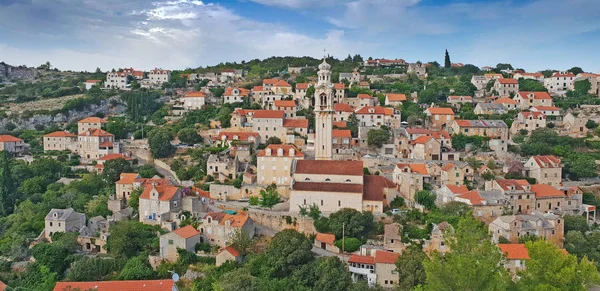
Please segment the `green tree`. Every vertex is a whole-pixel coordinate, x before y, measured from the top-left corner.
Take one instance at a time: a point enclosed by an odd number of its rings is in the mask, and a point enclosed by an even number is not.
[[[590,227],[587,220],[585,216],[579,216],[568,215],[564,216],[564,233],[567,233],[572,230],[577,231],[584,233],[590,230]]]
[[[416,244],[413,244],[408,247],[397,260],[395,263],[399,278],[398,289],[404,291],[413,290],[416,286],[425,284],[426,280],[426,275],[423,262],[428,259],[421,246]]]
[[[600,277],[594,264],[584,257],[580,262],[575,256],[566,254],[550,242],[539,240],[540,241],[530,242],[526,244],[530,258],[527,262],[527,267],[525,271],[519,272],[520,279],[516,282],[517,290],[523,291],[550,290],[566,290],[581,291],[588,290],[594,284],[600,283]]]
[[[130,258],[136,256],[141,252],[145,250],[153,250],[158,248],[158,241],[157,232],[159,228],[156,226],[147,225],[137,221],[121,221],[111,226],[111,234],[108,239],[107,246],[108,253],[120,257],[125,257]]]
[[[143,191],[143,188],[140,187],[135,189],[131,192],[129,201],[128,202],[128,206],[136,210],[139,208],[139,198]]]
[[[447,49],[446,48],[444,62],[444,67],[447,68],[451,68],[451,62],[449,54]]]
[[[66,280],[71,281],[101,281],[109,279],[114,274],[119,273],[127,261],[126,259],[119,259],[108,257],[102,257],[98,258],[83,258],[74,262],[67,271]]]
[[[600,231],[584,232],[571,230],[565,236],[565,240],[564,245],[565,249],[571,254],[576,256],[580,259],[586,257],[595,262],[597,266],[600,262],[600,249],[597,242],[600,241]]]
[[[570,72],[575,75],[577,75],[584,72],[582,68],[578,67],[573,67],[567,71]]]
[[[45,243],[36,245],[32,250],[32,254],[36,261],[43,266],[45,266],[52,270],[61,276],[66,271],[70,264],[72,259],[70,249],[66,246],[61,244],[55,243]]]
[[[597,127],[598,125],[595,121],[590,119],[590,120],[587,121],[585,126],[589,129],[593,129]]]
[[[139,280],[152,279],[154,276],[154,272],[147,261],[147,259],[143,259],[140,257],[133,257],[127,261],[117,278],[119,280]]]
[[[538,81],[531,79],[529,79],[519,78],[518,83],[519,81],[519,90],[524,91],[540,91],[547,92],[547,90],[543,84]]]
[[[373,213],[369,212],[360,212],[354,209],[348,208],[344,208],[333,213],[329,216],[327,228],[335,235],[337,239],[342,238],[343,231],[346,237],[362,238],[366,238],[370,231],[375,228]]]
[[[367,135],[367,141],[369,145],[374,146],[379,148],[383,146],[383,144],[387,143],[390,137],[390,133],[389,130],[381,128],[381,129],[370,129]]]
[[[346,264],[337,257],[322,257],[315,260],[310,263],[305,265],[293,274],[293,280],[303,286],[309,287],[312,290],[347,290],[351,287],[352,283],[349,272],[346,269]]]
[[[460,220],[454,234],[446,233],[446,242],[452,251],[443,256],[435,252],[430,260],[424,260],[423,264],[427,275],[427,282],[424,286],[425,290],[498,290],[505,290],[510,279],[510,276],[502,264],[502,255],[498,250],[496,246],[491,243],[486,229],[470,215]],[[458,273],[451,270],[462,270]]]
[[[405,201],[403,197],[399,196],[396,196],[390,203],[390,207],[393,208],[400,208],[405,206]]]
[[[308,238],[295,230],[287,229],[276,234],[271,241],[265,253],[253,261],[253,269],[259,269],[259,272],[267,275],[280,278],[288,276],[296,269],[313,260],[312,245]]]
[[[362,243],[359,239],[350,237],[347,237],[342,239],[334,241],[334,245],[337,247],[341,250],[348,253],[352,253],[360,249]]]
[[[172,138],[172,134],[166,129],[162,128],[156,128],[150,132],[148,136],[149,136],[148,141],[153,158],[162,158],[170,156],[175,153],[176,149],[171,143]]]
[[[237,230],[234,234],[232,238],[231,242],[234,248],[243,256],[247,255],[249,252],[254,243],[254,241],[246,230]]]
[[[313,98],[315,93],[315,89],[316,90],[314,86],[309,86],[307,90],[306,91],[306,98]]]
[[[580,96],[587,95],[591,88],[591,82],[587,79],[585,79],[583,80],[576,81],[572,84],[574,84],[574,88],[576,93]]]
[[[109,160],[104,163],[104,168],[102,172],[102,175],[110,185],[114,183],[120,179],[120,173],[129,173],[133,172],[133,168],[129,162],[123,158],[119,158],[117,159]]]
[[[272,136],[268,138],[266,142],[266,145],[275,144],[282,144],[282,143],[281,139],[275,136]]]
[[[359,121],[355,113],[354,112],[350,114],[346,123],[347,128],[351,131],[352,137],[357,137],[358,135]]]
[[[15,191],[16,186],[12,177],[11,169],[10,165],[11,161],[10,154],[6,151],[0,151],[0,217],[8,214],[12,209],[14,203],[13,198]]]
[[[422,191],[418,191],[415,195],[415,201],[427,209],[431,210],[435,208],[436,207],[435,203],[436,197],[436,195],[431,192],[427,190],[420,190]]]
[[[179,139],[182,143],[190,145],[197,144],[201,142],[202,142],[202,138],[195,129],[191,128],[182,128],[177,134]]]
[[[260,192],[260,196],[259,205],[263,207],[266,207],[271,208],[281,201],[280,200],[279,194],[275,185],[269,185],[265,190],[261,190]]]

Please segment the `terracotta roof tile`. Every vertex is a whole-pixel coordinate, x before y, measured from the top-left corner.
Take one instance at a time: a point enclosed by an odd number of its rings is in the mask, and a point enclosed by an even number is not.
[[[248,96],[250,90],[243,88],[236,88],[240,91],[239,92],[238,96]],[[229,96],[233,95],[233,89],[235,89],[231,87],[227,87],[223,95],[225,96]]]
[[[555,156],[549,155],[546,155],[542,156],[534,156],[532,157],[536,163],[540,168],[562,168],[561,161],[560,159]]]
[[[341,128],[347,128],[347,124],[346,121],[334,121],[333,124],[334,127]]]
[[[73,138],[77,136],[76,135],[68,132],[66,131],[58,131],[44,135],[44,137],[69,137]]]
[[[120,176],[120,180],[117,181],[116,184],[132,184],[141,176],[137,173],[121,173]]]
[[[275,84],[272,86],[281,87],[291,87],[291,85],[287,82],[284,80],[280,80]]]
[[[535,185],[531,185],[531,191],[535,193],[536,198],[555,197],[566,197],[566,195],[561,191],[549,185],[545,184],[533,184]]]
[[[518,80],[511,78],[500,78],[496,80],[501,84],[518,84]]]
[[[385,189],[390,189],[396,187],[395,183],[383,176],[373,175],[364,175],[364,185],[363,200],[374,201],[384,201],[384,204],[387,204],[385,196]]]
[[[445,165],[441,168],[444,171],[448,171],[453,169],[455,166],[455,164],[451,163],[449,163]]]
[[[429,175],[428,171],[427,170],[427,165],[423,163],[413,163],[409,164],[397,164],[397,167],[399,168],[410,167],[408,168],[412,171],[411,172],[423,175]]]
[[[308,119],[285,119],[283,123],[283,127],[290,128],[308,128],[309,124],[309,123]]]
[[[484,203],[485,199],[482,198],[479,192],[480,191],[474,190],[467,192],[460,195],[457,197],[459,198],[467,200],[471,203],[469,204],[475,206],[480,205],[484,205]]]
[[[371,95],[367,94],[359,94],[358,93],[357,98],[362,99],[372,99],[373,97]]]
[[[78,121],[78,123],[107,123],[107,120],[99,117],[89,117]]]
[[[274,102],[274,106],[277,107],[295,107],[297,106],[295,102],[296,101],[290,100],[275,100]]]
[[[430,140],[434,138],[431,136],[420,136],[409,143],[411,144],[424,144],[428,142]]]
[[[296,181],[293,185],[293,190],[298,191],[324,192],[350,193],[358,193],[363,194],[363,186],[359,184],[342,183],[322,182],[302,182]]]
[[[184,97],[191,98],[189,97],[201,98],[205,98],[206,96],[207,95],[203,92],[199,91],[194,91],[190,92],[186,92],[184,96]]]
[[[406,95],[404,94],[394,94],[390,93],[385,95],[389,102],[397,102],[406,101],[407,99]]]
[[[394,264],[396,260],[400,257],[400,254],[391,252],[377,250],[375,254],[375,263],[386,264]]]
[[[349,130],[338,130],[334,129],[333,131],[332,129],[332,136],[335,137],[340,137],[345,138],[343,137],[350,138],[351,138],[351,131]]]
[[[159,200],[164,201],[170,201],[175,195],[178,192],[179,188],[175,186],[171,185],[157,185],[155,186],[149,185],[144,188],[144,190],[140,196],[140,198],[145,199],[150,199],[150,194],[153,188],[155,188],[159,194]]]
[[[375,258],[371,256],[353,255],[349,258],[348,262],[351,263],[370,264],[372,265],[375,264]]]
[[[187,225],[187,226],[174,230],[173,232],[179,236],[185,239],[187,239],[197,235],[200,235],[200,232],[192,226],[191,225]]]
[[[499,244],[497,245],[508,260],[519,260],[530,259],[527,248],[526,248],[524,244]]]
[[[113,160],[122,158],[130,162],[131,158],[119,153],[111,153],[113,154],[109,154],[105,155],[98,159],[98,160],[105,161]]]
[[[445,186],[454,194],[460,194],[465,193],[469,191],[467,187],[468,186],[462,185],[459,186],[447,184]]]
[[[308,89],[309,85],[309,83],[297,83],[296,85],[296,89]]]
[[[389,115],[393,114],[393,109],[380,106],[365,106],[361,108],[357,110],[356,109],[356,114],[370,114],[385,115]]]
[[[335,235],[334,235],[330,233],[317,233],[315,239],[316,241],[323,242],[330,245],[333,245],[335,241]]]
[[[454,115],[452,108],[445,108],[435,107],[431,107],[427,109],[426,110],[432,115]]]
[[[296,166],[295,173],[304,174],[332,175],[343,175],[362,176],[364,175],[363,162],[361,161],[338,161],[316,160],[298,160]]]
[[[273,85],[277,84],[278,80],[276,79],[264,79],[263,81],[263,85]]]
[[[224,251],[225,251],[229,252],[232,256],[237,257],[241,256],[240,255],[240,254],[233,246],[229,246],[224,249]]]
[[[263,86],[254,86],[252,90],[250,91],[266,91]]]
[[[262,156],[266,156],[267,149],[271,149],[271,156],[277,156],[278,150],[281,149],[283,150],[283,156],[281,157],[289,157],[290,151],[290,150],[294,149],[294,156],[297,157],[304,157],[304,155],[296,146],[287,144],[270,144],[264,149],[259,152],[258,152],[257,156],[262,157]]]
[[[80,134],[78,135],[81,136],[89,136],[106,137],[113,136],[115,135],[111,134],[104,130],[96,128],[97,129],[91,129],[87,131]]]
[[[534,99],[540,100],[543,99],[551,100],[553,98],[547,93],[549,92],[537,92],[523,91],[519,91],[518,93],[521,97],[525,99],[529,99],[530,97],[530,95]]]
[[[345,88],[345,84],[343,83],[335,83],[334,85],[334,89],[339,90],[344,90]]]
[[[334,111],[341,112],[354,112],[354,110],[349,104],[343,103],[338,103],[334,104]]]
[[[253,115],[253,118],[276,118],[283,119],[285,114],[285,112],[281,110],[256,110]]]
[[[254,137],[255,139],[260,136],[259,135],[258,133],[254,132],[222,132],[218,135],[213,137],[212,139],[215,140],[226,140],[231,141],[236,140],[245,141],[249,140],[250,137]]]
[[[500,98],[499,98],[495,101],[492,103],[497,104],[511,104],[516,105],[521,104],[518,101],[514,100],[509,97],[502,97]]]

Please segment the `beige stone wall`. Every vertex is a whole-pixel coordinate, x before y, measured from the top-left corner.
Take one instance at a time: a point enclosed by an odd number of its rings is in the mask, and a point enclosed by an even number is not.
[[[313,182],[323,182],[342,183],[359,184],[363,184],[363,176],[337,175],[324,175],[308,174],[294,173],[294,180],[300,182],[308,181]],[[306,180],[307,177],[310,180]],[[329,179],[329,181],[325,180]]]
[[[124,199],[128,201],[130,197],[131,193],[134,189],[134,185],[132,184],[121,184],[117,183],[116,186],[116,194],[117,198]]]
[[[398,284],[399,280],[399,276],[396,270],[396,264],[387,264],[377,263],[375,267],[376,271],[377,279],[377,284],[385,288],[394,288],[396,284]]]
[[[307,217],[302,217],[297,214],[289,213],[281,213],[259,210],[250,209],[249,213],[249,217],[257,224],[265,226],[272,229],[276,231],[281,231],[287,229],[293,229],[303,233],[310,234],[316,234],[316,230],[314,227],[314,221]],[[288,224],[286,220],[286,216],[290,216],[292,219],[292,223]],[[297,222],[294,224],[293,222]]]
[[[304,207],[316,204],[322,212],[327,213],[335,212],[343,208],[352,208],[361,211],[363,210],[362,197],[362,193],[348,193],[338,192],[334,193],[330,192],[310,191],[300,191],[292,190],[290,194],[290,213],[298,213],[300,209],[300,205]]]
[[[562,181],[562,168],[539,168],[536,163],[534,167],[529,171],[529,176],[536,179],[537,184],[547,184],[555,187],[560,185]]]
[[[291,170],[292,164],[294,159],[304,159],[302,158],[293,157],[287,156],[261,156],[263,157],[258,157],[257,162],[258,173],[257,174],[258,179],[257,183],[264,185],[268,185],[274,183],[278,185],[289,185],[291,182]],[[273,155],[277,155],[277,153],[273,153]]]
[[[58,151],[69,150],[77,150],[77,138],[75,137],[45,137],[43,138],[44,144],[44,151],[50,151],[54,150]]]
[[[563,210],[566,205],[566,201],[565,197],[557,197],[553,198],[540,198],[536,199],[535,205],[535,209],[540,212],[544,213],[549,211],[551,210],[555,210],[556,207],[560,207]]]

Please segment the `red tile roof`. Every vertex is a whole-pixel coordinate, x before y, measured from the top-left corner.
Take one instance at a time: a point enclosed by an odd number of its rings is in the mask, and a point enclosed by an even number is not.
[[[359,94],[358,93],[357,98],[362,99],[369,99],[374,98],[371,95],[367,94]]]
[[[512,104],[516,105],[520,104],[519,102],[508,97],[503,97],[499,98],[495,101],[492,103],[499,104]]]
[[[338,130],[334,129],[333,131],[332,129],[332,136],[335,137],[340,137],[345,138],[343,137],[350,138],[351,138],[351,131],[349,130]]]
[[[532,157],[536,163],[540,168],[562,168],[561,161],[560,159],[555,156],[549,155],[546,155],[542,156],[534,156]]]
[[[430,114],[435,115],[454,115],[452,108],[445,108],[435,107],[431,107],[427,109],[426,109]]]
[[[334,85],[334,89],[339,90],[344,90],[345,88],[345,84],[343,83],[335,83]]]
[[[497,245],[508,260],[519,260],[530,259],[527,248],[526,248],[524,244],[499,244]]]
[[[139,280],[117,281],[107,281],[85,282],[57,282],[53,290],[54,291],[88,290],[101,291],[172,291],[174,284],[173,280],[169,279],[164,280]]]
[[[285,114],[285,112],[281,110],[256,110],[255,112],[254,110],[253,118],[276,118],[283,119]]]
[[[543,99],[547,99],[551,100],[553,98],[546,92],[537,92],[523,91],[519,91],[518,93],[521,97],[525,99],[529,99],[530,97],[528,96],[532,95],[533,99],[537,99],[539,100]]]
[[[237,88],[239,91],[239,95],[237,96],[248,96],[250,90],[243,88]],[[228,89],[227,87],[223,95],[225,96],[229,96],[233,95],[233,89],[235,88],[229,87]]]
[[[248,219],[249,218],[247,214],[228,214],[224,212],[211,212],[206,214],[203,218],[204,219],[205,219],[210,216],[214,220],[219,222],[219,225],[226,225],[229,221],[229,225],[233,227],[237,227],[238,228],[244,226],[244,225]]]
[[[114,144],[111,142],[106,141],[108,142],[104,142],[100,144],[99,143],[99,147],[106,148],[110,148],[114,147]]]
[[[133,71],[133,76],[139,77],[143,77],[144,76],[144,72],[142,71]]]
[[[349,193],[356,193],[363,194],[363,186],[359,184],[342,183],[322,182],[304,182],[296,181],[293,185],[292,189],[296,191],[324,192]]]
[[[526,189],[522,186],[526,186],[529,184],[523,184],[516,180],[512,179],[506,179],[502,180],[496,180],[496,183],[504,190],[511,190],[511,188],[512,186],[513,190],[524,190]]]
[[[294,149],[294,156],[297,157],[304,157],[304,154],[297,148],[293,145],[283,144],[270,144],[264,149],[259,152],[258,152],[257,156],[262,157],[262,156],[266,156],[267,149],[271,149],[271,156],[278,156],[277,153],[279,149],[283,149],[283,156],[288,157],[289,157],[290,151],[290,150]]]
[[[532,108],[539,111],[560,111],[560,108],[553,106],[533,106]]]
[[[388,93],[390,94],[386,94],[386,97],[389,102],[395,102],[406,101],[407,99],[406,95],[404,94],[396,94]]]
[[[364,175],[363,162],[361,161],[338,161],[316,160],[298,160],[296,165],[296,169],[295,173],[304,174],[331,175],[343,175],[362,176]]]
[[[115,135],[111,134],[104,130],[95,128],[97,129],[91,129],[87,131],[80,134],[78,135],[81,136],[89,136],[106,137],[113,136]]]
[[[334,104],[334,111],[343,112],[354,112],[354,110],[349,104],[343,103],[338,103]]]
[[[479,205],[483,205],[485,200],[483,199],[477,190],[474,190],[467,192],[460,195],[457,197],[459,198],[467,200],[471,203],[469,204],[475,206]]]
[[[533,184],[535,185],[531,185],[531,191],[535,193],[536,198],[555,197],[566,197],[566,195],[561,191],[549,185],[545,184]]]
[[[223,250],[229,252],[232,256],[237,257],[241,256],[240,255],[238,251],[232,246],[228,246]]]
[[[107,120],[99,117],[88,117],[78,121],[78,123],[107,123]]]
[[[384,115],[388,115],[388,116],[393,114],[393,109],[380,106],[365,106],[361,108],[357,110],[356,109],[356,114],[371,114]]]
[[[177,187],[172,185],[168,185],[160,184],[162,185],[157,185],[155,186],[151,185],[145,186],[144,190],[140,196],[140,198],[145,199],[150,199],[150,194],[153,188],[155,188],[159,194],[159,200],[164,201],[170,201],[177,192],[180,189]]]
[[[275,84],[272,86],[283,87],[291,87],[291,85],[287,82],[284,80],[280,80]]]
[[[557,72],[553,74],[552,77],[577,77],[574,74],[570,73],[563,73]]]
[[[533,112],[529,112],[525,111],[526,112],[520,112],[520,113],[523,117],[528,118],[529,116],[533,116],[536,120],[539,117],[547,118],[546,117],[542,112],[537,111]]]
[[[428,171],[427,170],[426,164],[422,164],[412,163],[410,164],[397,164],[398,169],[399,168],[410,167],[408,168],[412,171],[410,172],[417,173],[423,175],[429,175]]]
[[[295,102],[296,101],[290,100],[275,100],[274,102],[274,106],[277,107],[295,107],[297,106]]]
[[[138,177],[140,177],[138,173],[121,173],[120,176],[120,180],[117,181],[116,184],[133,184]]]
[[[179,236],[185,239],[187,239],[197,235],[200,235],[200,232],[192,226],[191,225],[187,225],[187,226],[174,230],[173,232]]]
[[[457,100],[457,101],[461,100],[461,98],[465,100],[466,101],[471,101],[474,99],[470,96],[448,96],[448,99],[451,100]]]
[[[454,194],[458,194],[465,193],[469,191],[467,187],[468,186],[463,185],[459,186],[447,184],[445,186]]]
[[[297,83],[296,85],[296,89],[308,89],[309,85],[309,83]]]
[[[363,200],[374,201],[384,201],[384,204],[387,204],[387,201],[385,197],[385,189],[395,188],[397,185],[390,180],[383,176],[373,175],[365,175],[363,179],[364,185]]]
[[[453,169],[455,166],[455,164],[451,163],[449,163],[445,165],[441,168],[444,171],[448,171]]]
[[[419,137],[410,142],[410,144],[424,144],[428,142],[430,140],[434,138],[431,136],[419,136]]]
[[[333,245],[335,241],[335,235],[334,235],[330,233],[317,233],[315,239],[316,241],[323,242],[330,245]]]
[[[264,91],[266,90],[262,87],[264,86],[254,86],[252,90],[253,91]]]
[[[290,128],[308,128],[309,123],[308,119],[285,119],[283,123],[283,127]]]
[[[68,132],[66,131],[58,131],[44,135],[44,137],[72,137],[70,138],[76,137],[76,135]]]
[[[255,132],[222,132],[218,135],[213,137],[212,139],[215,140],[223,140],[223,138],[226,140],[232,141],[233,140],[237,140],[246,141],[251,137],[258,138],[259,134]]]
[[[501,84],[518,84],[518,80],[511,78],[500,78],[496,80]]]
[[[374,265],[375,263],[375,258],[371,256],[353,255],[349,258],[348,262],[351,263],[369,264]]]
[[[264,79],[263,81],[263,85],[273,85],[277,84],[278,80],[276,79]]]
[[[400,254],[391,252],[377,250],[375,254],[375,263],[384,264],[394,264],[396,261],[400,256]]]
[[[192,97],[205,98],[206,96],[207,95],[203,92],[199,91],[191,91],[193,92],[189,92],[185,93],[184,97]]]
[[[333,124],[334,127],[341,128],[345,128],[347,127],[347,123],[344,121],[334,121]]]

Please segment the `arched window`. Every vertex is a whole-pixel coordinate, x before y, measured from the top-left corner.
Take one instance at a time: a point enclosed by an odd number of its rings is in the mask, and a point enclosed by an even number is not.
[[[308,178],[305,178],[305,181],[310,181],[310,178],[306,177]]]
[[[325,179],[326,182],[330,182],[332,180],[328,178]]]
[[[344,182],[349,183],[352,181],[350,179],[345,179],[347,180]]]

